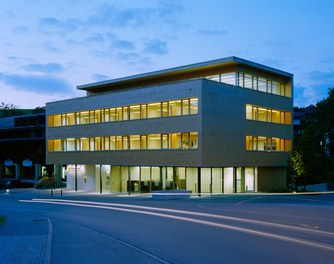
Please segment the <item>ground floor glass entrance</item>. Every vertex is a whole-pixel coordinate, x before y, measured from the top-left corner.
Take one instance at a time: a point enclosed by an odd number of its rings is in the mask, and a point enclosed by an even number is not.
[[[158,190],[189,190],[193,193],[209,193],[213,194],[226,193],[257,192],[257,167],[214,167],[208,168],[188,167],[126,166],[98,165],[67,165],[66,173],[67,179],[67,186],[69,189],[84,190],[93,190],[103,192],[144,193],[148,193]]]

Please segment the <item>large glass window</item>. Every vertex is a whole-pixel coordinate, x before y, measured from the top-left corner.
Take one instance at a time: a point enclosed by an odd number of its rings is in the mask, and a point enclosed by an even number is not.
[[[148,118],[156,118],[161,117],[161,103],[151,103],[147,105],[148,112],[147,114]]]
[[[169,147],[169,134],[162,134],[161,138],[162,140],[162,148],[164,149],[168,149]]]
[[[194,98],[190,99],[190,113],[191,115],[198,114],[198,98]]]
[[[123,110],[123,116],[122,120],[123,120],[126,121],[124,120],[129,120],[129,107],[125,106],[122,110]]]
[[[177,100],[175,101],[170,101],[169,104],[169,116],[177,116],[181,115],[182,111],[181,113],[181,100]]]
[[[117,116],[116,113],[117,115],[116,108],[110,108],[110,121],[117,121]]]
[[[161,147],[161,141],[160,134],[149,134],[148,137],[148,149],[160,149]]]
[[[70,138],[66,139],[66,151],[74,151],[76,150],[75,145],[75,139],[73,138]]]
[[[274,123],[285,124],[291,124],[291,112],[279,110],[271,109],[250,105],[246,105],[246,119],[251,120]]]
[[[190,105],[189,99],[183,99],[182,102],[182,115],[189,115],[189,103]]]
[[[197,149],[198,147],[198,133],[196,132],[191,132],[190,135],[190,148],[193,149]]]
[[[131,120],[140,119],[140,105],[133,105],[135,106],[130,106],[130,118]]]
[[[168,109],[169,103],[167,102],[162,102],[162,117],[167,117],[168,115]]]
[[[123,119],[122,120],[123,114],[122,107],[117,107],[116,110],[116,120],[118,121],[122,121]]]
[[[186,99],[152,103],[127,106],[123,106],[112,108],[100,109],[63,114],[51,115],[48,116],[48,127],[59,126],[79,125],[86,124],[90,124],[105,122],[123,121],[130,120],[152,118],[156,118],[172,116],[189,115],[193,115],[198,114],[198,98],[186,98]]]
[[[80,112],[80,124],[89,124],[89,112],[87,111],[83,111],[85,112]]]
[[[131,135],[130,138],[130,149],[133,150],[140,149],[140,135]]]
[[[141,149],[147,149],[147,135],[141,135]]]
[[[276,151],[287,152],[291,151],[291,139],[274,138],[258,136],[246,136],[246,150],[261,151],[265,151],[274,152]]]
[[[81,138],[81,150],[85,151],[89,151],[89,138]]]
[[[48,149],[50,152],[55,151],[92,151],[115,150],[155,149],[198,149],[198,132],[188,132],[186,133],[156,134],[140,135],[118,136],[102,137],[80,138],[57,139],[48,141]]]
[[[174,133],[172,134],[171,135],[171,148],[173,149],[177,149],[181,147],[181,133]]]
[[[110,150],[117,150],[117,146],[116,137],[115,136],[111,136],[110,139]]]

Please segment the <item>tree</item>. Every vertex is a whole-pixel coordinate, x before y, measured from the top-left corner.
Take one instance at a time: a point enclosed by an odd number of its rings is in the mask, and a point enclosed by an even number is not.
[[[302,133],[294,138],[294,149],[291,153],[289,163],[290,171],[298,177],[299,184],[312,184],[326,182],[334,182],[334,88],[330,88],[328,93],[328,97],[317,103],[315,107],[311,106],[300,109],[293,109],[306,112],[311,110],[312,114],[305,114],[301,121]]]
[[[3,117],[13,116],[22,114],[23,111],[16,106],[12,104],[8,104],[3,102],[1,102],[0,107],[0,116]]]

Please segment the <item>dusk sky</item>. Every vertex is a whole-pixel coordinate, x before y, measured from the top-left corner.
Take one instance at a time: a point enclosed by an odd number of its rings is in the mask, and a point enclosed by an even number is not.
[[[306,106],[316,103],[327,96],[328,88],[334,87],[334,0],[240,0],[236,1],[224,0],[156,0],[0,0],[0,18],[2,22],[0,33],[0,103],[13,104],[21,108],[34,108],[43,105],[47,102],[76,97],[85,96],[83,92],[77,91],[76,86],[90,83],[217,59],[235,56],[272,67],[294,74],[294,106]]]

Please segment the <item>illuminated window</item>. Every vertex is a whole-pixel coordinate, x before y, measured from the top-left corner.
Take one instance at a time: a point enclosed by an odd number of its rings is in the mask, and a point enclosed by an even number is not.
[[[147,143],[148,149],[160,149],[161,147],[161,139],[160,134],[149,134],[147,138]]]
[[[133,120],[142,118],[140,116],[140,105],[132,105],[134,106],[130,106],[130,119]]]
[[[261,121],[262,121],[266,122],[267,120],[267,109],[263,108],[258,108],[258,112],[257,115],[258,119],[256,120]]]
[[[89,112],[87,111],[83,111],[85,112],[80,112],[80,124],[89,124]]]
[[[189,99],[183,99],[182,102],[182,115],[189,115],[189,103],[190,105]]]
[[[89,138],[81,138],[81,148],[79,148],[83,151],[89,151]]]
[[[167,117],[168,115],[168,108],[169,102],[162,102],[162,117]]]
[[[129,120],[129,107],[125,106],[122,110],[123,110],[123,119],[121,120],[125,120],[123,121],[128,120]]]
[[[75,145],[75,139],[73,138],[69,138],[67,139],[66,140],[66,150],[64,151],[74,151],[76,150]]]
[[[182,140],[182,148],[184,149],[188,149],[189,147],[189,133],[183,133],[181,134]]]
[[[73,113],[69,113],[66,115],[67,121],[67,125],[75,125],[75,114]]]
[[[124,150],[128,150],[129,148],[129,136],[123,136],[122,139],[122,145],[123,145],[122,149]]]
[[[136,150],[143,149],[141,150],[150,149],[198,149],[198,132],[188,132],[186,133],[158,134],[139,135],[119,136],[102,137],[82,138],[69,138],[62,140],[63,139],[48,140],[48,152],[61,151],[94,151],[117,150]]]
[[[94,151],[95,149],[95,142],[94,138],[89,138],[89,149],[90,151]]]
[[[115,136],[111,136],[110,139],[110,150],[117,150],[116,137]]]
[[[130,149],[133,150],[140,149],[140,135],[131,135],[130,138]]]
[[[289,139],[275,138],[256,136],[246,136],[246,150],[253,151],[257,151],[278,152],[287,152],[291,151],[291,140]]]
[[[102,142],[102,138],[100,137],[95,137],[95,146],[94,150],[96,151],[103,150]]]
[[[116,121],[122,121],[123,119],[122,120],[123,114],[122,107],[117,107],[116,110]]]
[[[147,149],[147,135],[141,135],[141,149]]]
[[[198,114],[198,98],[193,98],[191,99],[190,100],[190,114]]]
[[[62,114],[61,117],[61,126],[66,126],[67,125],[66,114]]]
[[[110,122],[110,109],[104,109],[104,122]]]
[[[53,145],[54,151],[63,151],[62,142],[62,140],[58,139],[56,140],[54,140],[54,144]]]
[[[246,105],[246,119],[251,120],[266,122],[284,124],[291,124],[291,112],[278,110],[263,108],[265,107],[259,107],[251,105]]]
[[[116,149],[118,150],[122,150],[123,148],[122,140],[122,136],[116,136]]]
[[[48,127],[90,124],[105,122],[110,122],[131,120],[151,118],[156,118],[172,116],[189,115],[193,115],[198,114],[198,98],[188,98],[186,99],[152,103],[128,106],[122,106],[113,108],[99,109],[94,110],[70,113],[59,115],[48,115]]]
[[[177,149],[181,148],[181,133],[174,133],[172,134],[171,135],[171,148],[173,149]]]
[[[191,132],[190,135],[190,148],[193,149],[197,149],[198,147],[198,133],[196,132]]]
[[[181,115],[182,111],[181,113],[181,100],[177,100],[175,101],[170,101],[169,104],[169,116],[177,116]]]
[[[161,103],[151,103],[147,105],[147,117],[150,118],[154,118],[161,117]]]

